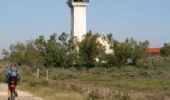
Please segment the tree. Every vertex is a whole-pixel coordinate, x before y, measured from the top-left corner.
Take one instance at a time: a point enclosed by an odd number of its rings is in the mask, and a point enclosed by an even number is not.
[[[42,55],[42,53],[38,50],[40,49],[37,49],[35,45],[35,41],[30,41],[26,43],[25,55],[24,56],[25,63],[23,64],[30,66],[32,66],[34,70],[36,68],[40,68],[44,67],[43,63],[44,65],[44,55]]]
[[[51,35],[49,40],[47,40],[46,47],[45,63],[45,66],[48,67],[68,67],[70,66],[71,52],[71,45],[69,41],[67,41],[68,34],[67,34],[63,32],[58,38],[57,35],[58,34],[53,34]]]
[[[101,58],[101,54],[105,53],[104,52],[104,48],[103,45],[101,45],[98,41],[97,43],[97,39],[99,35],[97,34],[94,35],[90,32],[86,34],[84,39],[79,43],[79,63],[81,63],[81,65],[89,68],[91,67],[95,67],[96,65],[95,66],[96,60],[94,59],[98,58],[99,59]]]
[[[168,43],[164,43],[164,45],[161,49],[161,55],[166,57],[170,56],[170,44]]]
[[[132,60],[131,64],[135,65],[138,60],[144,57],[145,57],[145,53],[144,51],[149,47],[149,43],[148,41],[142,42],[138,42],[140,43],[136,42],[133,38],[128,38],[123,42],[121,42],[121,43],[115,40],[111,41],[113,42],[114,55],[112,56],[109,55],[108,58],[109,58],[108,60],[110,61],[108,61],[110,65],[115,66],[113,65],[120,66],[123,64],[126,64],[128,59],[131,59]]]
[[[68,40],[68,34],[64,33],[64,32],[60,35],[59,36],[55,33],[51,35],[50,34],[50,38],[46,40],[43,36],[39,36],[37,39],[28,41],[25,43],[19,42],[16,44],[12,44],[10,47],[9,52],[5,50],[3,50],[3,54],[6,58],[7,59],[18,64],[32,66],[33,68],[42,67],[62,67],[66,68],[74,66],[79,68],[80,67],[90,68],[95,67],[109,67],[120,66],[124,64],[127,64],[127,60],[130,59],[134,62],[130,64],[135,65],[138,60],[143,58],[145,57],[145,53],[144,51],[149,47],[149,43],[148,41],[140,42],[135,41],[133,38],[128,38],[123,42],[118,42],[117,40],[113,39],[113,35],[111,34],[106,35],[108,36],[102,36],[98,34],[94,34],[93,35],[91,31],[86,34],[82,40],[83,41],[79,41],[76,38]],[[106,54],[104,45],[100,44],[99,38],[106,39],[103,41],[107,42],[106,41],[110,44],[110,48],[113,49],[114,53]],[[169,44],[165,44],[163,48],[161,50],[162,55],[166,55],[165,56],[169,55],[170,49],[169,51],[170,46]]]
[[[16,45],[12,44],[11,43],[10,50],[11,53],[9,59],[10,57],[10,61],[14,62],[20,65],[24,63],[25,61],[24,62],[25,48],[26,48],[24,44],[25,43],[18,42]]]
[[[58,39],[62,42],[62,45],[66,45],[67,41],[66,42],[68,35],[68,33],[67,35],[64,31],[59,37]]]
[[[4,57],[3,56],[4,60],[8,60],[10,55],[10,53],[5,49],[2,50],[2,54]]]
[[[47,47],[46,49],[47,42],[44,37],[45,36],[39,36],[35,41],[35,48],[37,48],[42,55],[45,56],[46,52]]]

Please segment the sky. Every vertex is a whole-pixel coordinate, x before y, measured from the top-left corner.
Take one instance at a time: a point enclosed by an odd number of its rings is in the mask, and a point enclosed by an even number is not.
[[[170,0],[91,0],[89,5],[87,9],[87,30],[91,30],[95,33],[97,32],[103,34],[108,33],[112,33],[115,39],[121,41],[125,40],[128,37],[133,37],[135,40],[140,41],[148,40],[151,47],[161,47],[166,42],[170,42]],[[9,49],[10,44],[14,44],[17,42],[24,42],[24,41],[37,38],[40,35],[44,35],[47,39],[51,33],[57,33],[66,32],[70,34],[71,23],[71,13],[69,8],[66,3],[67,0],[0,0],[0,57],[2,57],[1,52],[3,48]]]

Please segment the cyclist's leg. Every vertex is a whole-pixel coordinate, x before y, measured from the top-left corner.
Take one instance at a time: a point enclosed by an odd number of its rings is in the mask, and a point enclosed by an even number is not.
[[[17,82],[17,78],[15,81],[15,90],[14,90],[16,98],[18,96],[17,89],[16,90]]]
[[[10,86],[10,80],[8,83],[8,100],[10,100],[11,95]]]
[[[15,91],[15,96],[18,97],[18,94],[16,89],[15,87],[14,93]]]

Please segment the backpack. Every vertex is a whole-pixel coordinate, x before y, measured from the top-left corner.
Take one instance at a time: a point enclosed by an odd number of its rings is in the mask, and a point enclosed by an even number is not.
[[[16,67],[10,67],[10,69],[8,70],[10,70],[8,74],[9,74],[10,77],[17,77],[18,75],[18,68]]]

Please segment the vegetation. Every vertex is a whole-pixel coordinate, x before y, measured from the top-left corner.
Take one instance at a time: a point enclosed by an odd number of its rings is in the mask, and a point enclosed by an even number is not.
[[[126,64],[128,59],[132,60],[130,64],[136,65],[137,61],[144,58],[145,57],[145,53],[144,51],[149,47],[149,43],[148,41],[142,42],[136,42],[133,38],[127,39],[123,42],[119,42],[113,38],[111,34],[109,34],[106,36],[102,36],[98,34],[92,34],[92,32],[88,32],[84,37],[82,41],[78,41],[75,39],[68,39],[68,34],[64,33],[58,36],[56,33],[52,34],[48,40],[45,39],[44,36],[38,36],[40,37],[34,40],[28,41],[26,43],[22,43],[18,42],[17,44],[13,44],[10,46],[10,50],[9,52],[4,49],[3,52],[5,61],[6,60],[17,63],[17,64],[22,65],[32,66],[34,68],[40,68],[44,66],[47,68],[53,67],[57,68],[64,68],[75,67],[79,68],[106,67],[110,67],[108,68],[117,67]],[[104,38],[103,42],[104,41],[108,41],[110,45],[110,48],[114,50],[114,52],[109,54],[105,54],[105,47],[98,41],[96,40],[100,37]],[[98,61],[95,60],[98,59]]]
[[[83,41],[77,41],[76,37],[73,39],[68,40],[68,34],[64,33],[59,35],[55,33],[51,35],[49,39],[46,40],[44,36],[40,36],[36,39],[27,41],[24,43],[19,42],[10,46],[9,51],[4,49],[3,52],[4,58],[2,62],[4,67],[10,62],[16,63],[20,66],[22,77],[21,84],[19,88],[28,91],[33,92],[37,95],[41,96],[48,100],[115,100],[170,100],[170,83],[169,78],[170,74],[170,60],[169,56],[170,45],[167,43],[162,47],[161,52],[161,56],[149,56],[145,54],[145,50],[149,48],[149,41],[139,42],[136,41],[132,38],[128,38],[122,42],[115,40],[111,34],[104,36],[90,32],[84,36]],[[103,45],[97,40],[100,36],[101,37],[110,44],[110,48],[114,50],[114,52],[107,54]],[[38,79],[36,76],[36,70],[38,67],[40,70],[40,76]],[[46,72],[47,68],[49,72],[49,80],[46,79]],[[4,81],[2,70],[0,72],[2,77],[1,76],[0,80]]]
[[[170,73],[169,75],[170,69],[170,58],[165,58],[163,59],[158,57],[157,59],[148,58],[147,60],[142,61],[139,63],[140,67],[136,67],[132,65],[129,65],[125,67],[117,68],[119,67],[107,68],[98,68],[98,67],[87,69],[89,70],[83,69],[77,69],[73,67],[65,69],[66,68],[53,68],[49,69],[49,80],[46,80],[45,70],[41,69],[40,71],[41,73],[40,78],[36,78],[36,71],[31,71],[30,67],[24,66],[21,67],[22,77],[21,83],[19,88],[28,91],[32,92],[39,96],[45,97],[45,100],[54,100],[58,99],[63,100],[114,100],[112,99],[121,100],[170,100],[170,83],[169,79]]]
[[[166,57],[170,56],[170,44],[168,43],[164,43],[164,45],[161,50],[161,55]]]

